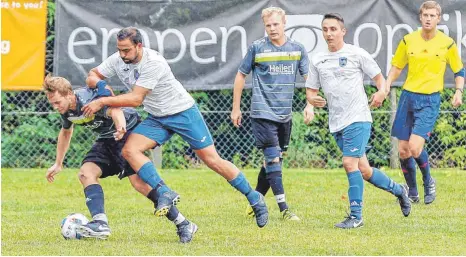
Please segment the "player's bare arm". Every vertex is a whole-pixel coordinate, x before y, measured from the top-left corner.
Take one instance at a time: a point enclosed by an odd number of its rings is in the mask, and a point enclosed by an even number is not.
[[[91,88],[96,88],[97,84],[100,80],[104,80],[105,78],[103,75],[98,72],[97,68],[94,68],[89,71],[88,76],[86,79],[86,84]]]
[[[241,98],[243,90],[245,85],[245,81],[246,75],[240,72],[237,72],[237,73],[234,84],[233,95],[233,102],[232,106],[231,119],[233,123],[233,125],[237,128],[241,126],[241,122],[242,116],[240,107],[241,103]]]
[[[455,93],[451,101],[454,108],[455,108],[459,107],[462,103],[463,92],[464,90],[464,85],[465,81],[464,76],[456,76],[455,79],[455,86],[456,88]],[[464,67],[462,71],[464,74]]]
[[[68,129],[62,128],[59,133],[57,140],[56,158],[55,162],[52,167],[49,168],[46,173],[46,178],[50,183],[54,181],[54,176],[58,173],[63,169],[63,164],[64,158],[69,147],[73,132],[73,126]]]
[[[124,114],[124,113],[120,108],[112,107],[107,110],[107,116],[110,116],[115,124],[116,132],[114,133],[114,137],[117,141],[123,138],[123,137],[126,132],[126,120]]]
[[[387,95],[386,86],[386,82],[382,74],[380,73],[373,78],[372,79],[375,83],[378,89],[378,91],[371,96],[370,101],[371,102],[370,106],[373,107],[380,107],[382,104]]]
[[[326,100],[320,96],[317,95],[319,91],[317,89],[307,88],[306,91],[306,98],[309,104],[310,104],[315,107],[324,107],[326,104]]]
[[[90,116],[101,109],[105,106],[114,107],[137,107],[141,105],[145,97],[151,90],[135,85],[130,93],[109,97],[103,97],[89,103],[82,107],[82,110],[85,116]]]
[[[390,91],[391,86],[395,80],[399,77],[402,71],[403,70],[397,67],[392,65],[388,75],[387,77],[386,84],[386,89],[387,95]]]

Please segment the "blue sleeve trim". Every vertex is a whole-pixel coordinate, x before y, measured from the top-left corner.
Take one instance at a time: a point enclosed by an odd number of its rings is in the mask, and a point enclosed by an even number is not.
[[[454,74],[454,76],[455,78],[459,76],[461,76],[461,77],[465,78],[466,74],[466,72],[465,68],[462,68],[461,70]]]

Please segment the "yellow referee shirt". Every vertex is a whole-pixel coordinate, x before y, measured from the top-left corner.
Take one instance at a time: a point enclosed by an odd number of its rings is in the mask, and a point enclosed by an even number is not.
[[[402,88],[411,92],[426,94],[431,94],[437,92],[442,91],[444,86],[444,75],[446,67],[446,63],[449,63],[451,70],[455,73],[459,72],[463,67],[463,65],[454,40],[446,35],[442,31],[437,31],[435,37],[427,41],[422,38],[420,29],[405,36],[400,42],[391,63],[395,67],[402,69],[408,64],[408,73],[407,78]]]

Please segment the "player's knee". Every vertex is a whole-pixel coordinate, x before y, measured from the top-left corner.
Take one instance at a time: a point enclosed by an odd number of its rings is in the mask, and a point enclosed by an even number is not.
[[[367,163],[361,163],[361,161],[358,165],[358,167],[364,179],[367,180],[371,177],[372,173],[372,167]]]
[[[409,151],[412,157],[413,156],[415,158],[419,157],[420,153],[421,155],[422,150],[422,146],[416,145],[418,144],[412,143],[410,141],[409,146]]]
[[[343,160],[343,165],[344,169],[348,172],[357,170],[358,168],[359,170],[358,163],[358,162],[356,158],[352,158],[344,157]]]
[[[80,171],[78,173],[78,178],[82,184],[97,181],[98,177],[98,176],[97,172],[81,167]]]
[[[280,150],[279,147],[274,146],[274,147],[265,147],[263,151],[264,152],[266,171],[268,173],[281,172],[280,154]]]
[[[124,159],[129,160],[133,159],[133,158],[136,154],[137,153],[137,149],[133,147],[126,145],[123,148],[121,153]]]
[[[400,144],[399,149],[399,154],[401,159],[405,159],[410,157],[411,155],[411,154],[409,146],[401,146]]]

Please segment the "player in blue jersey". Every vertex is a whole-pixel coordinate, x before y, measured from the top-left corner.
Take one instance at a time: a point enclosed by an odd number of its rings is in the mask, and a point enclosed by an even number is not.
[[[329,128],[343,154],[343,166],[346,172],[349,184],[348,195],[351,213],[342,222],[334,225],[339,228],[349,229],[363,226],[362,211],[363,202],[364,180],[379,188],[389,192],[398,198],[403,215],[407,217],[411,210],[411,203],[408,197],[408,187],[395,182],[377,168],[371,167],[365,154],[366,146],[370,137],[372,119],[367,96],[364,89],[363,79],[366,74],[376,83],[378,90],[371,98],[371,107],[379,107],[386,97],[385,86],[385,80],[378,65],[368,52],[361,48],[345,43],[344,38],[346,31],[343,18],[338,14],[326,14],[322,22],[323,35],[328,45],[328,50],[314,54],[309,65],[309,78],[306,82],[306,93],[308,102],[315,107],[324,107],[328,100],[329,120]],[[327,100],[317,95],[321,87]],[[308,116],[307,122],[311,121]]]
[[[258,176],[256,190],[265,195],[271,187],[283,218],[287,220],[299,221],[298,215],[291,212],[286,202],[282,178],[282,167],[283,153],[287,150],[291,134],[292,120],[292,106],[295,86],[298,73],[306,79],[307,78],[309,59],[303,45],[286,36],[284,32],[285,24],[285,11],[277,7],[268,7],[261,12],[267,36],[253,42],[249,49],[240,66],[234,82],[233,103],[231,115],[231,119],[235,127],[241,126],[241,112],[240,108],[242,91],[245,85],[245,78],[252,70],[253,76],[251,111],[252,128],[257,147],[263,151],[265,159]],[[308,105],[305,110],[310,116],[312,106]],[[254,215],[252,209],[248,208],[248,215]]]
[[[85,237],[91,237],[105,239],[110,235],[110,230],[107,217],[104,208],[104,194],[98,179],[116,175],[121,179],[127,176],[133,186],[138,192],[147,197],[156,205],[157,201],[157,193],[149,185],[142,181],[139,177],[122,157],[121,151],[128,137],[139,122],[140,117],[133,108],[104,108],[90,117],[84,117],[81,107],[95,99],[98,94],[103,95],[111,95],[110,91],[103,88],[95,89],[83,88],[73,91],[69,81],[61,77],[53,77],[49,75],[45,78],[43,88],[54,109],[61,113],[62,125],[58,138],[56,159],[54,165],[46,172],[46,177],[49,182],[53,182],[56,174],[62,170],[64,158],[69,146],[73,131],[73,124],[85,126],[98,133],[98,138],[82,162],[78,177],[83,186],[87,205],[93,220],[86,225],[77,229]],[[167,216],[177,227],[181,242],[189,242],[192,238],[192,234],[187,229],[190,222],[174,207],[170,211]]]

